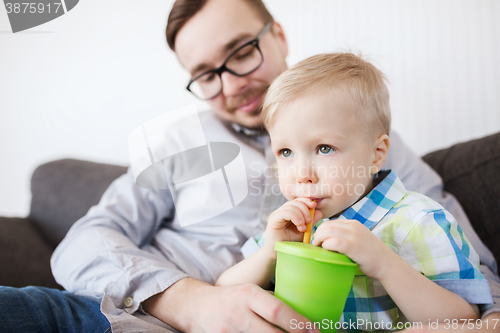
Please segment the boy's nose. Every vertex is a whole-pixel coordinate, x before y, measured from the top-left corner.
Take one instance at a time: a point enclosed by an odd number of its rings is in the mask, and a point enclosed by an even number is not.
[[[318,179],[317,174],[314,167],[310,162],[305,162],[307,163],[300,163],[297,170],[296,171],[296,178],[299,183],[312,183],[314,184],[318,182]]]
[[[221,76],[222,84],[222,93],[228,97],[237,95],[243,92],[247,86],[249,82],[248,76],[244,76],[242,77],[234,75],[228,72],[224,72]]]

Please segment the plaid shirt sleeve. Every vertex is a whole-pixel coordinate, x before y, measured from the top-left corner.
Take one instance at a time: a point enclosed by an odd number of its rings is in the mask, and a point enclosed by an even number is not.
[[[465,236],[452,215],[444,209],[422,210],[422,216],[410,229],[399,246],[398,254],[414,268],[442,287],[460,296],[472,304],[484,304],[491,303],[491,292],[487,283],[479,269],[479,257]],[[421,195],[412,194],[418,197],[425,197]]]

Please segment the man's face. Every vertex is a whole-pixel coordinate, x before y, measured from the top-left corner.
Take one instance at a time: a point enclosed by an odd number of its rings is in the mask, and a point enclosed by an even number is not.
[[[263,22],[252,7],[242,0],[210,0],[201,11],[194,16],[181,28],[176,37],[176,53],[181,63],[189,72],[194,77],[204,72],[221,66],[230,53],[240,46],[255,38],[267,22]],[[222,92],[214,98],[208,101],[214,112],[222,119],[234,122],[248,128],[258,128],[262,126],[261,109],[263,99],[268,88],[274,80],[278,76],[286,69],[287,44],[282,30],[278,23],[274,23],[270,31],[263,36],[259,44],[264,59],[262,65],[256,70],[247,76],[239,77],[227,72],[222,73]]]

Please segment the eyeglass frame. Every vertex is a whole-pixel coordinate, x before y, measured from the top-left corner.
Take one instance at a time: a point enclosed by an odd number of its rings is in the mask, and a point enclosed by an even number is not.
[[[224,62],[220,67],[204,72],[192,79],[191,79],[186,88],[190,92],[196,97],[203,100],[209,100],[214,98],[218,96],[223,90],[222,77],[221,75],[226,71],[236,76],[241,77],[248,75],[252,73],[258,69],[262,64],[264,60],[264,57],[260,48],[259,43],[262,38],[270,29],[272,25],[273,21],[269,21],[260,31],[256,38],[242,45],[236,49],[226,58]],[[227,62],[238,52],[245,47],[250,46],[248,45],[252,45],[256,47],[261,56],[261,60],[259,64],[252,70],[244,74],[238,74],[226,67]],[[196,95],[190,88],[191,84],[200,78],[209,73],[216,73],[219,77],[221,81],[221,87],[218,93],[211,97],[207,98],[203,98]]]

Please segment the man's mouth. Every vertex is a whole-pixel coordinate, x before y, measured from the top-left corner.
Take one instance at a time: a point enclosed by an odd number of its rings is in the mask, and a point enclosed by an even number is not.
[[[246,113],[250,113],[258,109],[261,105],[264,95],[265,94],[260,94],[255,97],[247,101],[240,105],[236,108],[236,111],[238,111]]]

